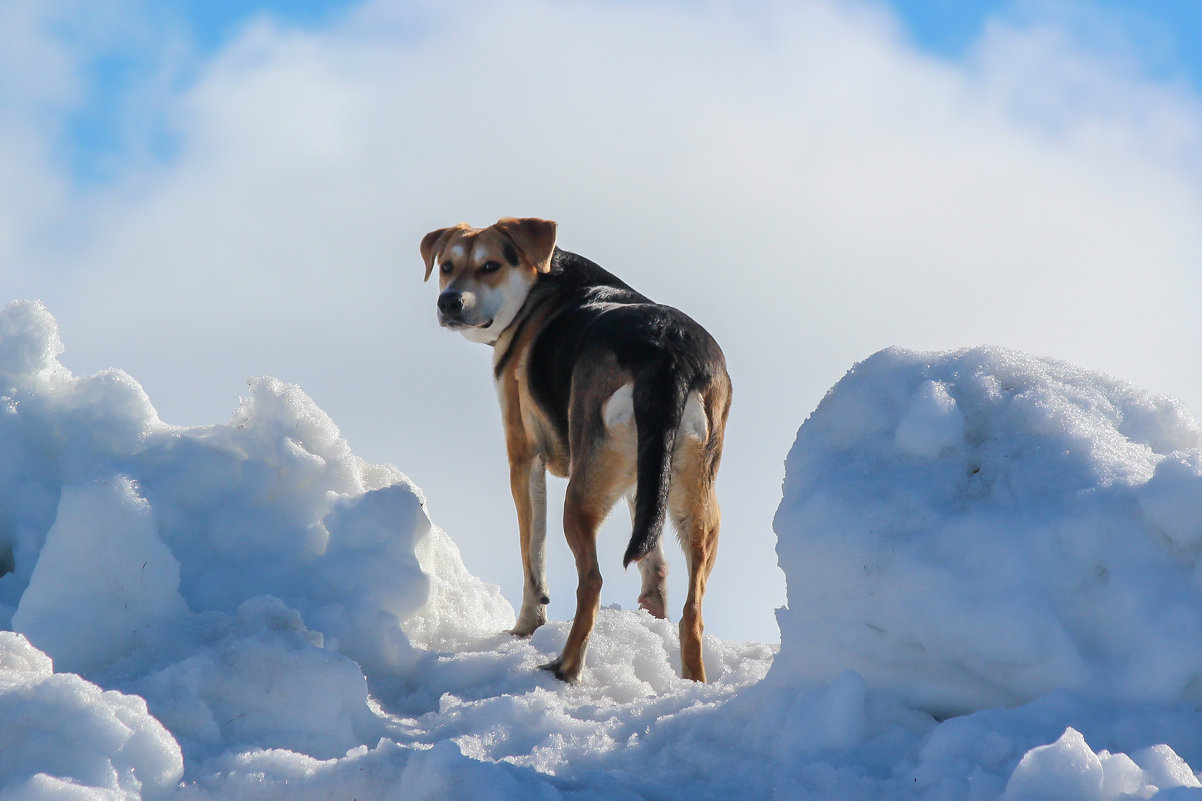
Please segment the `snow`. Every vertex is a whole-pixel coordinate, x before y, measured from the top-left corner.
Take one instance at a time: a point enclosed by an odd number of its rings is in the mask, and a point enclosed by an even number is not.
[[[783,501],[776,518],[780,562],[788,577],[789,609],[781,613],[782,656],[774,670],[822,682],[849,668],[914,705],[940,716],[1027,702],[1060,687],[1112,699],[1170,704],[1202,700],[1202,593],[1198,573],[1200,518],[1192,515],[1202,497],[1198,430],[1188,410],[1171,399],[1154,397],[1130,385],[1065,364],[999,349],[981,348],[941,356],[888,349],[859,364],[829,393],[802,429],[789,456]]]
[[[20,634],[4,631],[0,633],[0,763],[0,795],[6,798],[111,798],[136,797],[154,799],[170,797],[184,770],[180,747],[167,729],[148,713],[146,701],[136,696],[104,690],[74,674],[53,672],[50,658],[35,648]],[[87,788],[106,792],[88,793]]]
[[[779,612],[781,647],[706,638],[707,686],[680,679],[677,626],[633,609],[601,609],[582,684],[569,688],[537,668],[561,648],[569,623],[554,620],[524,641],[505,634],[515,615],[499,591],[469,574],[451,537],[430,521],[422,493],[398,469],[357,459],[332,422],[301,389],[270,378],[253,379],[227,424],[185,429],[162,422],[137,381],[117,369],[76,377],[58,360],[63,350],[53,316],[37,302],[15,302],[0,310],[0,799],[669,799],[1169,799],[1202,797],[1201,637],[1202,433],[1180,403],[1070,365],[993,347],[938,354],[886,349],[855,366],[803,423],[788,459],[775,529],[790,600]]]

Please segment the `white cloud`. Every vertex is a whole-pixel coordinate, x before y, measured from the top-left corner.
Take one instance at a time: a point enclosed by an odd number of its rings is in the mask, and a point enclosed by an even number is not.
[[[721,487],[725,516],[722,550],[706,609],[712,630],[728,638],[773,638],[772,608],[784,600],[771,529],[786,452],[801,421],[851,363],[888,344],[937,349],[993,342],[1078,361],[1202,405],[1202,379],[1194,369],[1202,241],[1197,97],[1154,83],[1084,47],[1052,24],[1019,28],[994,23],[964,63],[947,63],[913,51],[888,16],[870,6],[813,2],[758,6],[522,2],[412,5],[389,0],[367,4],[327,30],[304,33],[264,20],[253,22],[165,107],[179,137],[179,157],[84,198],[50,196],[17,222],[24,235],[71,208],[85,232],[65,256],[61,246],[27,250],[16,287],[44,298],[63,326],[67,362],[78,372],[113,365],[133,372],[170,422],[209,423],[228,414],[246,376],[268,372],[302,384],[368,459],[393,461],[425,488],[434,518],[459,540],[470,569],[518,597],[518,556],[487,350],[435,327],[433,287],[421,284],[417,242],[427,230],[462,220],[483,225],[505,214],[558,218],[562,246],[595,259],[656,299],[679,305],[712,330],[725,348],[736,386]],[[620,509],[605,536],[606,601],[633,605],[637,580],[618,571],[626,518]],[[570,617],[574,576],[566,546],[552,537],[552,615]],[[44,154],[7,196],[37,195],[64,178],[46,168]],[[0,163],[29,161],[7,138]],[[30,61],[56,64],[58,56],[31,51]]]

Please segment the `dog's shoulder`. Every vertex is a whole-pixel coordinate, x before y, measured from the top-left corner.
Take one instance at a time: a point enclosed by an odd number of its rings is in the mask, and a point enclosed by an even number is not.
[[[538,345],[541,360],[546,361],[548,348],[557,353],[573,351],[575,342],[585,327],[607,304],[637,302],[646,300],[618,278],[590,260],[571,252],[555,248],[548,272],[539,275],[513,325],[513,330],[502,342],[494,362],[494,374],[498,379],[520,353],[529,353]]]
[[[574,253],[556,248],[551,264],[550,272],[540,277],[539,286],[556,298],[562,307],[600,303],[650,303],[648,299],[633,289],[619,278],[589,259]]]
[[[544,314],[533,345],[542,357],[574,359],[583,341],[592,335],[591,330],[598,319],[614,309],[621,307],[652,307],[652,302],[616,276],[590,260],[574,253],[557,249],[549,273],[541,277],[535,291],[531,293],[531,303],[542,307]]]

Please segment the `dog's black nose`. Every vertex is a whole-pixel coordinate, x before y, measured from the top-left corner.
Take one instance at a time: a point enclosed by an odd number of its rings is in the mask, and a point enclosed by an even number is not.
[[[460,314],[464,306],[462,294],[455,291],[444,291],[439,296],[437,302],[437,307],[444,315],[453,316]]]

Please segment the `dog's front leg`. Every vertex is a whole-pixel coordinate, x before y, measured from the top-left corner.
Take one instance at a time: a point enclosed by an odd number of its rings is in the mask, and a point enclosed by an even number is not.
[[[546,501],[545,463],[541,455],[515,459],[511,458],[511,487],[518,518],[524,578],[523,602],[516,624],[511,633],[517,636],[529,636],[547,621],[546,606],[549,602],[545,573]]]

